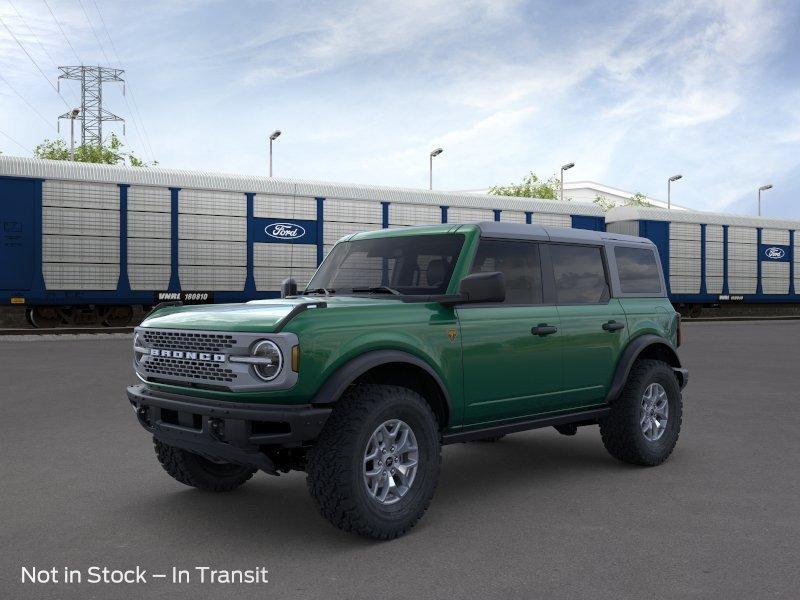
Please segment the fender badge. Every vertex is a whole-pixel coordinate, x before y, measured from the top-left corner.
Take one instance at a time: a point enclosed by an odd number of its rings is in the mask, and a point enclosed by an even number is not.
[[[450,341],[454,341],[457,335],[457,333],[456,329],[450,329],[448,332],[448,336],[450,340]]]

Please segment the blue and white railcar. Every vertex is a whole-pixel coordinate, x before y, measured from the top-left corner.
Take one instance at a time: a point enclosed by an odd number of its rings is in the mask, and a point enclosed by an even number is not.
[[[692,307],[696,315],[701,307],[722,302],[769,303],[800,302],[800,255],[795,250],[800,228],[800,222],[725,214],[640,207],[621,207],[613,209],[606,214],[607,231],[648,237],[657,245],[668,282],[670,298],[674,304]]]
[[[603,213],[594,205],[483,195],[450,193],[151,168],[136,168],[0,156],[0,216],[3,240],[0,250],[0,304],[17,304],[27,307],[31,322],[49,326],[73,322],[80,316],[116,325],[129,320],[134,305],[146,307],[163,300],[231,302],[278,296],[281,281],[291,274],[301,286],[308,281],[326,252],[342,237],[363,230],[434,223],[496,220],[604,230]]]

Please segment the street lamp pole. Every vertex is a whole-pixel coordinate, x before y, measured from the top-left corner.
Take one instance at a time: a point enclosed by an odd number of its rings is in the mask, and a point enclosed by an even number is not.
[[[564,171],[571,169],[576,165],[573,161],[562,166],[560,172],[560,200],[563,201]]]
[[[437,148],[430,152],[429,159],[429,190],[432,190],[432,168],[433,158],[439,155],[443,152],[443,148]]]
[[[74,161],[74,122],[77,117],[80,113],[80,108],[74,108],[69,112],[70,120],[71,133],[70,140],[70,161]]]
[[[671,183],[678,180],[682,178],[682,175],[678,174],[673,176],[668,179],[668,197],[667,195],[668,203],[668,210],[672,209],[671,208]]]
[[[273,175],[273,143],[281,134],[281,130],[276,130],[269,136],[269,177],[271,178]]]
[[[761,216],[761,195],[762,191],[765,191],[770,189],[773,187],[772,184],[768,184],[760,187],[759,186],[758,193],[758,216]]]

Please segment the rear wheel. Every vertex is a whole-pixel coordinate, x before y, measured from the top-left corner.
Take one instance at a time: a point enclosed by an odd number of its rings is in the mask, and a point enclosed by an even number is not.
[[[600,430],[603,443],[610,454],[621,461],[639,465],[654,466],[662,463],[668,458],[677,443],[682,421],[682,402],[681,391],[672,368],[664,362],[655,360],[639,360],[633,366],[622,394],[612,404],[610,413],[600,421]]]
[[[413,391],[398,386],[369,384],[353,386],[338,402],[309,457],[307,468],[308,487],[323,516],[340,529],[376,539],[392,539],[404,534],[422,517],[432,498],[438,481],[440,461],[440,443],[437,421],[427,402]]]
[[[253,476],[255,469],[248,467],[220,461],[213,461],[185,450],[168,445],[154,438],[155,452],[160,463],[166,472],[172,477],[181,483],[206,491],[219,492],[231,491],[241,486]]]

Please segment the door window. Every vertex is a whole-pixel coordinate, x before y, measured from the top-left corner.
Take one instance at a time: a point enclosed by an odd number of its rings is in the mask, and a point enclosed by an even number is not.
[[[555,244],[549,247],[553,266],[557,303],[562,304],[589,304],[604,303],[608,301],[610,295],[600,247],[584,246],[564,244]]]
[[[504,275],[506,291],[505,303],[515,305],[542,304],[542,281],[538,245],[534,243],[486,239],[481,241],[471,271],[472,273],[500,271]]]

